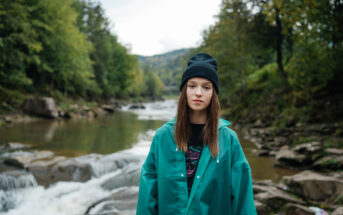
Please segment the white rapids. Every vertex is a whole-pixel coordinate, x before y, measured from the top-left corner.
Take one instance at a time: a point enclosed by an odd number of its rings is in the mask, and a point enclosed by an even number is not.
[[[106,197],[117,190],[108,191],[102,188],[101,183],[121,172],[118,170],[104,174],[99,177],[94,177],[90,180],[86,182],[59,182],[46,188],[36,184],[22,188],[16,189],[10,193],[6,193],[0,189],[0,201],[3,197],[12,204],[9,210],[0,210],[0,215],[84,215],[88,207],[98,200]],[[140,120],[158,120],[167,121],[175,117],[177,104],[175,100],[167,100],[162,102],[144,103],[145,109],[131,110],[130,111],[129,106],[122,107],[122,111],[128,111],[136,113]],[[152,129],[139,135],[137,142],[131,149],[124,150],[127,153],[138,155],[147,155],[150,147],[151,141],[155,133]]]

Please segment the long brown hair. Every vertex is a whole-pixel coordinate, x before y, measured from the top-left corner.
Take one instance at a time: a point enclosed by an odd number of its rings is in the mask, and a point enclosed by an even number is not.
[[[202,134],[203,143],[209,146],[210,151],[212,156],[213,157],[217,155],[219,150],[218,143],[218,126],[220,114],[220,105],[218,97],[216,90],[213,90],[211,101],[207,109],[207,119],[205,125],[203,129]],[[190,134],[190,109],[187,102],[187,83],[182,89],[179,97],[177,113],[177,120],[175,130],[175,141],[178,148],[185,152],[189,151],[188,150],[188,142]]]

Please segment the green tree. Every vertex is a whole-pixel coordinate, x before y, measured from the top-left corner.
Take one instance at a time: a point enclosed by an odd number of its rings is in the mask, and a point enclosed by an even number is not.
[[[144,96],[151,97],[152,99],[156,99],[162,96],[164,88],[163,82],[159,79],[157,75],[153,73],[151,68],[149,64],[145,64],[147,65],[144,65],[144,83],[145,87],[143,93]]]
[[[96,86],[91,79],[93,75],[89,58],[90,44],[84,35],[79,32],[78,28],[74,25],[76,14],[72,7],[72,0],[51,1],[47,0],[37,1],[22,0],[18,1],[3,1],[1,8],[3,9],[1,21],[1,27],[7,30],[1,32],[1,66],[1,70],[3,74],[12,74],[3,79],[2,85],[7,86],[18,84],[14,88],[20,87],[23,82],[39,91],[50,94],[54,90],[59,90],[65,93],[69,93],[77,95],[84,95],[88,92],[96,92]],[[18,77],[15,81],[12,77]],[[32,80],[32,85],[28,80]]]
[[[127,48],[122,45],[118,42],[117,37],[110,32],[110,23],[107,17],[105,17],[103,9],[99,3],[81,0],[78,0],[73,3],[75,8],[79,13],[76,23],[80,30],[86,35],[93,45],[93,49],[90,54],[90,57],[93,62],[93,68],[95,76],[95,79],[98,85],[102,90],[102,94],[104,98],[115,97],[124,97],[130,94],[129,88],[132,83],[138,80],[134,78],[139,75],[139,70],[137,70],[137,58],[129,54]]]

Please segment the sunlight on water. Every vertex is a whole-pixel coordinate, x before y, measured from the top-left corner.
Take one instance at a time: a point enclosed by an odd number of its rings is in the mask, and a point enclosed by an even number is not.
[[[143,120],[157,120],[168,121],[175,117],[176,115],[177,101],[175,100],[164,100],[166,101],[161,101],[150,103],[144,103],[145,108],[143,109],[134,109],[130,110],[130,105],[122,107],[123,112],[124,111],[129,111],[137,114],[138,115],[138,119]]]

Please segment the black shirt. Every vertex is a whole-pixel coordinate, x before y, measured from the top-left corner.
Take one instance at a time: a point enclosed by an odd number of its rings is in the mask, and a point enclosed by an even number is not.
[[[202,129],[203,131],[204,124],[191,124],[191,131],[188,143],[188,152],[185,153],[186,164],[187,180],[188,190],[188,194],[190,194],[196,172],[203,146],[202,133]]]

